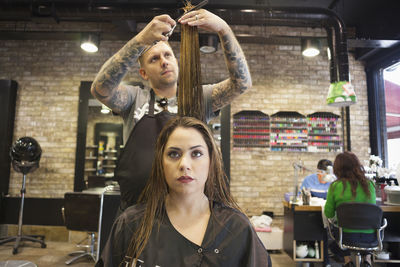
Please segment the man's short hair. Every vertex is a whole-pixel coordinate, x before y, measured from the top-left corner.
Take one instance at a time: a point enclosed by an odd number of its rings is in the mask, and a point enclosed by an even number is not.
[[[317,167],[317,169],[320,170],[327,171],[327,167],[329,166],[333,166],[332,162],[330,160],[326,159],[322,159],[318,162]]]
[[[144,53],[139,56],[137,60],[138,60],[139,65],[140,69],[144,64],[143,57],[143,55],[147,53],[147,51],[144,52]],[[171,49],[173,51],[172,47],[168,41],[161,41],[167,44]],[[149,50],[156,44],[154,44],[147,50]],[[145,49],[147,49],[146,47]]]

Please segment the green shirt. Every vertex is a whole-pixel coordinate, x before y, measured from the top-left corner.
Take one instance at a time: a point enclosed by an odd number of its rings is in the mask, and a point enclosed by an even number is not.
[[[346,181],[346,188],[343,192],[343,181],[336,181],[330,185],[327,195],[326,203],[324,209],[324,213],[327,218],[331,218],[335,216],[336,209],[340,204],[348,202],[359,202],[376,204],[376,200],[375,187],[373,182],[371,180],[369,183],[370,198],[366,195],[362,188],[360,184],[357,185],[356,192],[356,196],[357,197],[353,198],[351,190],[351,186],[349,182]],[[373,229],[359,230],[343,228],[344,233],[345,232],[370,233],[372,233],[375,231]]]

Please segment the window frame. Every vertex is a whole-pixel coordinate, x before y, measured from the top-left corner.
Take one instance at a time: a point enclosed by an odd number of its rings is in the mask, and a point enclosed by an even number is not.
[[[371,154],[379,156],[382,160],[384,166],[388,166],[387,130],[386,123],[386,111],[385,90],[383,74],[383,70],[392,65],[400,62],[400,44],[392,48],[385,49],[377,53],[366,61],[366,65],[365,69],[366,73],[367,81],[368,109],[369,113],[369,125]]]

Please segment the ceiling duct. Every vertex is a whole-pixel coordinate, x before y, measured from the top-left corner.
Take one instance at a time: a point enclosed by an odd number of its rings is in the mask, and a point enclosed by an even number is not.
[[[349,69],[347,45],[346,28],[344,23],[340,17],[334,12],[328,9],[318,8],[272,8],[264,11],[265,25],[282,26],[313,27],[326,28],[328,44],[331,53],[330,66],[330,75],[331,83],[341,81],[349,81]]]
[[[331,84],[342,81],[349,81],[349,69],[347,45],[346,27],[342,19],[334,12],[328,9],[314,8],[276,8],[265,11],[265,15],[266,23],[271,24],[279,22],[279,25],[275,24],[277,26],[297,26],[322,27],[327,31],[327,38],[330,51],[330,80]],[[350,110],[348,106],[342,109],[342,117],[346,125],[343,129],[346,136],[346,149],[351,151],[350,124]]]
[[[249,6],[249,8],[235,4],[219,5],[211,3],[207,5],[207,9],[224,19],[230,25],[260,25],[275,26],[306,27],[325,28],[328,34],[327,40],[331,53],[331,82],[342,81],[348,81],[348,58],[346,29],[343,21],[336,13],[331,10],[323,8],[301,7],[283,7]],[[50,8],[54,18],[56,14],[56,21],[73,22],[114,22],[118,20],[123,21],[135,21],[137,24],[142,22],[147,23],[155,16],[162,14],[168,14],[173,18],[178,17],[181,11],[174,0],[166,1],[161,4],[159,2],[156,9],[154,2],[139,1],[134,3],[128,0],[114,1],[95,2],[87,0],[79,1],[68,1],[58,0],[41,12],[47,11],[47,15]],[[15,4],[6,6],[1,15],[1,21],[35,20],[35,14],[29,14],[31,10],[31,1],[24,0],[20,0]],[[110,34],[124,34],[132,36],[132,31],[124,33],[116,32]],[[245,12],[245,10],[251,10],[251,12]],[[108,33],[104,33],[105,39]],[[87,7],[90,2],[90,8]]]

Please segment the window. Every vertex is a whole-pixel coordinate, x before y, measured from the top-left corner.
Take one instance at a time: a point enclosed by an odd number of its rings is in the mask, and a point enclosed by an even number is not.
[[[400,78],[400,44],[389,49],[383,50],[377,53],[366,62],[367,85],[368,93],[368,102],[370,133],[370,142],[371,154],[379,156],[382,158],[385,167],[396,167],[400,162]]]
[[[387,158],[388,167],[392,167],[395,168],[400,161],[400,62],[388,67],[383,70],[384,88],[385,95],[386,125]]]

